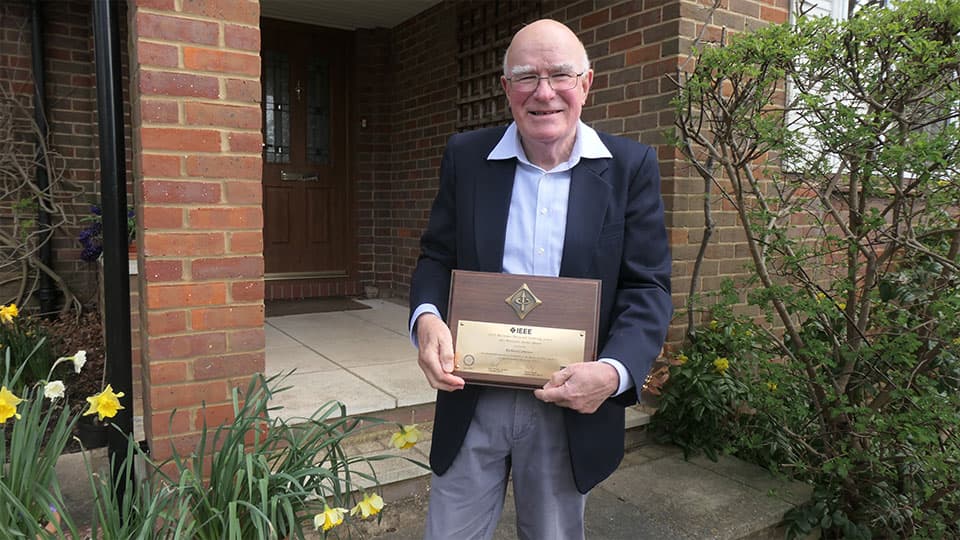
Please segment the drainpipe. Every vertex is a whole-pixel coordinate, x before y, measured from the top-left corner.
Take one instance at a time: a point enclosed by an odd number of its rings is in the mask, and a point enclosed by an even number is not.
[[[43,35],[43,23],[39,0],[31,0],[31,38],[32,70],[34,82],[34,119],[38,129],[36,145],[36,163],[35,182],[40,192],[47,192],[49,188],[49,181],[44,152],[47,140],[48,126],[46,118],[45,83]],[[55,312],[59,292],[50,275],[41,271],[39,288],[37,294],[42,314],[51,314]],[[49,236],[41,240],[39,255],[41,262],[48,268],[53,268],[52,238]],[[38,228],[43,231],[50,231],[51,217],[41,202],[38,209]]]
[[[108,453],[113,469],[118,500],[123,500],[125,481],[122,465],[127,450],[127,437],[132,435],[132,385],[129,272],[127,252],[127,205],[121,68],[118,24],[115,2],[93,1],[93,25],[95,49],[97,107],[98,112],[103,233],[104,283],[109,284],[104,291],[106,378],[116,392],[126,394],[121,400],[123,407],[112,420],[119,430],[111,429],[108,433]]]

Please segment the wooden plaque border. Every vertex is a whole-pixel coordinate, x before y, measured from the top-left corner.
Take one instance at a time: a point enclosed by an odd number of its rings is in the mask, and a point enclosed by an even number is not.
[[[585,331],[583,362],[596,360],[596,351],[601,285],[600,280],[452,270],[447,319],[455,347],[460,320],[467,320],[514,325],[572,329]],[[469,383],[530,389],[542,387],[548,380],[532,377],[502,375],[461,371],[456,368],[453,373]],[[542,303],[521,319],[505,300],[525,284]],[[455,362],[459,366],[459,356],[455,350]]]

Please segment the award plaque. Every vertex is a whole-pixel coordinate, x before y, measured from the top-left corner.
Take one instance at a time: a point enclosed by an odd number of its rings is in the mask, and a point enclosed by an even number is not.
[[[563,278],[454,270],[451,279],[448,321],[454,342],[455,362],[454,374],[470,383],[521,388],[537,388],[543,386],[554,372],[571,363],[595,360],[601,284],[599,280]]]

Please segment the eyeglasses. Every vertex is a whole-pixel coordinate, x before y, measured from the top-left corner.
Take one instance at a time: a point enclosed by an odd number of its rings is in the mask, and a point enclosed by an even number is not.
[[[543,77],[533,74],[526,74],[513,77],[507,79],[515,90],[523,92],[532,92],[536,90],[540,84],[540,80],[546,79],[550,87],[555,91],[562,91],[572,89],[576,87],[579,79],[585,72],[579,73],[556,73]]]

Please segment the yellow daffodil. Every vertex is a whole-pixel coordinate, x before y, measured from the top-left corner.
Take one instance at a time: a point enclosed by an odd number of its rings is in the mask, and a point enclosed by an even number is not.
[[[682,365],[686,363],[689,359],[685,354],[681,353],[676,356],[676,360],[678,364],[678,365]]]
[[[353,516],[359,513],[363,519],[375,515],[381,511],[385,504],[379,495],[374,493],[373,495],[365,494],[364,498],[353,507],[350,512],[350,515]]]
[[[711,320],[709,323],[709,327],[711,330],[715,330],[717,329],[719,325],[718,321],[714,320]]]
[[[777,383],[773,382],[767,382],[766,384],[768,391],[772,392],[776,392],[776,391],[778,387]]]
[[[82,414],[85,416],[97,413],[101,421],[105,418],[111,418],[115,416],[118,410],[125,408],[120,405],[119,398],[124,396],[124,392],[114,393],[111,385],[107,385],[106,389],[100,393],[85,399],[90,404],[90,408]]]
[[[49,399],[52,400],[63,398],[65,389],[65,386],[63,382],[59,380],[48,382],[44,387],[44,396]]]
[[[715,360],[713,364],[714,364],[716,371],[722,375],[729,367],[729,363],[728,359],[724,357],[720,357]]]
[[[817,304],[818,302],[819,304],[822,300],[826,299],[826,295],[824,293],[820,292],[819,291],[816,295]]]
[[[845,302],[839,302],[838,304],[837,302],[837,306],[841,311],[845,311],[847,306]]]
[[[324,511],[315,515],[314,518],[314,524],[315,530],[321,530],[326,531],[342,523],[346,509],[335,507],[334,509],[324,504]]]
[[[391,436],[391,445],[398,449],[408,449],[414,446],[419,441],[422,436],[416,425],[409,425],[405,426],[401,426],[399,431],[395,433]]]
[[[753,334],[752,330],[749,330],[749,329],[745,331],[745,336],[748,337],[748,338],[753,336]]]
[[[12,323],[13,319],[19,315],[19,311],[16,304],[11,304],[0,307],[0,322],[7,323]]]
[[[960,337],[956,337],[952,340],[952,344],[956,345],[960,345]]]
[[[22,418],[20,414],[16,412],[17,406],[23,401],[16,396],[3,385],[0,389],[0,423],[5,423],[9,418],[14,417],[18,419]]]

